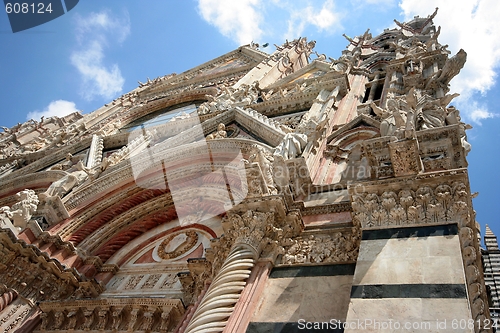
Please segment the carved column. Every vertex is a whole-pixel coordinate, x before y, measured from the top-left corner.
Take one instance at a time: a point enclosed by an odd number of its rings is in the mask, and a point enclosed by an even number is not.
[[[248,211],[242,215],[230,214],[224,219],[223,224],[225,235],[215,247],[219,247],[219,251],[212,263],[216,272],[219,265],[217,260],[223,253],[224,246],[232,248],[214,278],[210,286],[195,312],[185,331],[190,333],[210,331],[215,332],[221,332],[224,328],[230,315],[234,311],[234,306],[246,284],[246,279],[250,276],[251,270],[263,247],[263,241],[266,231],[266,226],[272,226],[274,218],[274,213],[263,213]]]
[[[0,301],[0,312],[8,306],[13,300],[17,298],[18,293],[15,290],[8,288],[4,285],[0,285],[0,294],[1,292]]]
[[[246,283],[246,279],[250,276],[251,270],[255,262],[255,253],[246,246],[238,244],[233,248],[210,287],[202,301],[195,312],[191,321],[188,325],[185,332],[201,332],[207,329],[211,329],[212,331],[223,330],[227,322],[227,318],[233,313],[234,305],[237,301]]]
[[[225,233],[213,246],[211,255],[207,252],[207,259],[212,260],[212,267],[215,277],[192,317],[184,332],[222,332],[231,316],[250,275],[257,259],[261,256],[273,263],[278,254],[284,252],[280,242],[298,233],[302,226],[298,215],[294,213],[285,216],[284,209],[280,212],[269,212],[265,213],[249,210],[242,214],[228,213],[222,223]],[[223,255],[230,248],[229,254]]]

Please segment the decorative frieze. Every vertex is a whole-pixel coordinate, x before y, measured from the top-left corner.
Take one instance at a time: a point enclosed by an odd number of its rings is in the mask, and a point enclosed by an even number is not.
[[[290,265],[295,264],[299,265],[308,264],[329,264],[351,262],[356,261],[359,249],[360,239],[360,232],[359,228],[353,228],[350,230],[341,230],[328,233],[312,233],[306,234],[290,239],[284,247],[284,253],[281,260],[281,265]]]
[[[414,182],[409,186],[403,182],[397,189],[386,186],[380,186],[378,190],[370,185],[365,186],[361,183],[348,189],[352,197],[353,217],[353,222],[365,229],[373,229],[398,226],[409,226],[448,223],[457,223],[461,226],[466,226],[470,222],[469,204],[470,196],[464,179],[454,181],[444,177],[429,183],[422,183]]]
[[[45,302],[40,304],[42,322],[37,332],[43,332],[75,330],[123,331],[132,330],[155,332],[165,332],[173,330],[185,311],[181,301],[176,299],[152,298],[107,298],[107,299],[58,302]]]

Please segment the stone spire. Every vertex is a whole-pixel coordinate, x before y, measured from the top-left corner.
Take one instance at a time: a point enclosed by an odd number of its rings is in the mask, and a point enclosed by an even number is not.
[[[484,237],[484,241],[487,251],[491,253],[500,253],[499,244],[498,246],[497,238],[487,224]]]

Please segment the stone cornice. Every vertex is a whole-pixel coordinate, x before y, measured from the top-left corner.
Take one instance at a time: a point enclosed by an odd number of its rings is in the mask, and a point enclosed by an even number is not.
[[[0,182],[0,198],[16,190],[21,183],[22,189],[34,187],[36,184],[45,183],[49,184],[67,175],[67,173],[63,171],[55,170],[46,171],[21,175],[11,179],[2,179]]]
[[[148,168],[151,164],[148,159],[144,160],[143,155],[149,157],[158,155],[159,160],[174,161],[190,156],[195,156],[198,148],[202,152],[206,151],[206,144],[213,155],[219,151],[223,152],[228,148],[234,149],[238,148],[241,152],[243,156],[248,156],[255,147],[261,147],[267,150],[271,150],[271,147],[252,140],[242,139],[223,139],[196,143],[194,147],[189,145],[184,145],[166,149],[164,145],[155,146],[145,152],[138,155],[135,160],[142,165],[135,165],[135,171],[138,172]],[[98,178],[99,182],[94,182],[84,186],[69,194],[64,200],[67,210],[70,211],[82,205],[93,197],[100,197],[110,189],[116,186],[120,183],[134,181],[134,171],[131,166],[129,161],[126,163],[121,163],[111,173],[104,173]],[[217,124],[217,119],[213,121]]]
[[[82,307],[90,307],[88,308],[99,307],[124,306],[133,304],[139,306],[143,305],[146,306],[163,306],[177,308],[179,312],[183,312],[183,308],[182,301],[178,299],[154,298],[107,298],[105,299],[83,300],[77,300],[61,302],[44,302],[40,304],[40,308],[45,312],[63,307],[65,308]]]
[[[66,284],[73,286],[73,290],[80,290],[79,295],[74,295],[77,297],[85,296],[86,297],[90,296],[95,297],[103,291],[102,287],[95,279],[89,280],[81,274],[73,267],[67,267],[61,264],[59,260],[52,258],[48,253],[43,251],[37,246],[32,244],[28,244],[23,240],[17,238],[10,229],[6,229],[0,228],[0,244],[3,244],[2,248],[6,247],[15,253],[25,258],[29,258],[29,261],[35,263],[39,263],[41,268],[45,271],[55,275],[55,276]],[[0,262],[0,266],[5,266],[0,268],[0,272],[7,267]],[[8,256],[2,260],[8,260]],[[67,292],[73,292],[68,290]]]
[[[284,138],[285,134],[281,129],[279,123],[256,111],[251,109],[244,109],[237,107],[235,111],[236,111],[235,120],[250,130],[256,135],[257,135],[269,143],[273,146],[277,146]]]
[[[304,207],[300,209],[302,215],[313,215],[333,213],[344,212],[348,212],[352,211],[352,207],[350,202],[340,202],[342,203],[327,204],[329,205],[314,206]]]

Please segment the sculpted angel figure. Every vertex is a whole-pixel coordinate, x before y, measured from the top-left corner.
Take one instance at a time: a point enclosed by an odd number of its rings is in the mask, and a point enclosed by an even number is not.
[[[296,133],[286,133],[281,143],[277,146],[275,150],[274,155],[278,155],[282,156],[285,160],[295,158],[302,154],[302,149],[306,146],[308,138],[306,134]]]
[[[387,102],[387,109],[381,108],[372,102],[370,105],[375,113],[377,115],[382,118],[380,129],[381,136],[397,136],[400,130],[404,128],[407,120],[406,118],[406,114],[402,114],[399,109],[397,101],[394,99],[389,99]]]
[[[221,123],[218,126],[217,131],[211,134],[206,137],[207,140],[220,139],[225,138],[227,137],[227,133],[225,129],[225,124]]]

